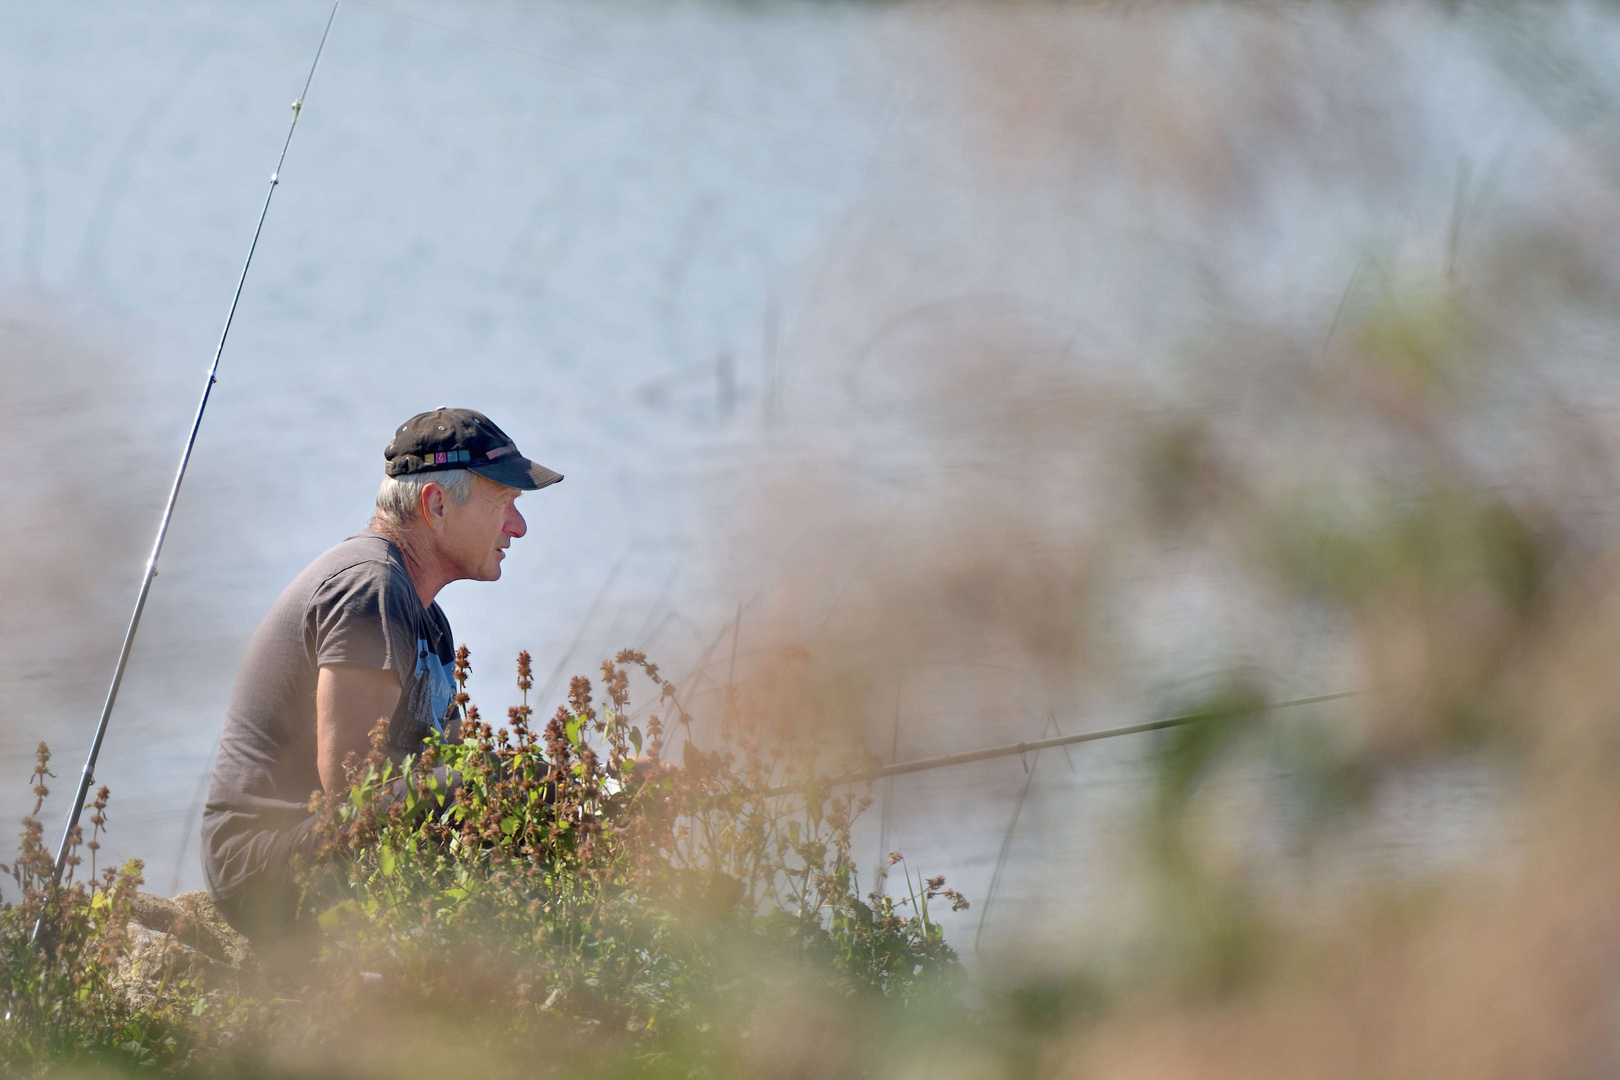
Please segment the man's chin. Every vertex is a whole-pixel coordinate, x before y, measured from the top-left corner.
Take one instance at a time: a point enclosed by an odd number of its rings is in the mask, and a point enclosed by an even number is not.
[[[500,580],[502,569],[500,560],[494,560],[465,575],[466,580],[480,581],[484,582]]]
[[[504,549],[496,549],[490,558],[473,572],[467,574],[467,579],[481,581],[495,581],[500,579],[502,571],[502,564],[504,560]]]

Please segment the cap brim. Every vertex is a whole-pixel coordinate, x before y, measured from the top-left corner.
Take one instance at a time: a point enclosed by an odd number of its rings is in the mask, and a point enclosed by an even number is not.
[[[490,464],[471,466],[470,471],[496,483],[526,491],[537,490],[563,480],[563,475],[520,456],[513,456]]]

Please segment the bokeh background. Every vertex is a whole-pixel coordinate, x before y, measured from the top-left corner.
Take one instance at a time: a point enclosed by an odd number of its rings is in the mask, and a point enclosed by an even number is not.
[[[1531,652],[1514,587],[1534,593],[1573,557],[1595,566],[1613,539],[1620,170],[1620,19],[1606,3],[1043,4],[668,0],[345,0],[308,99],[242,303],[99,770],[114,792],[109,848],[144,859],[155,892],[197,887],[196,811],[240,650],[276,594],[314,555],[364,525],[388,434],[406,415],[447,403],[482,408],[567,482],[520,502],[531,526],[496,585],[452,585],[440,599],[474,658],[473,696],[499,716],[518,649],[528,648],[547,699],[614,649],[634,645],[681,677],[697,714],[727,682],[765,676],[780,646],[809,646],[822,693],[890,760],[1156,718],[1244,689],[1272,700],[1364,689],[1373,702],[1303,710],[1296,741],[1217,775],[1205,847],[1308,915],[1355,884],[1423,885],[1524,851],[1523,777],[1503,763],[1491,676]],[[50,741],[66,788],[87,744],[167,487],[286,123],[329,9],[323,2],[28,4],[0,2],[0,441],[9,513],[0,538],[0,760],[17,781],[0,808],[20,818],[33,745]],[[1142,812],[1168,800],[1163,740],[1137,738],[907,778],[878,788],[860,840],[872,868],[894,847],[975,901],[945,922],[957,947],[1138,956],[1151,886],[1119,869],[1143,848]],[[1327,857],[1301,859],[1334,797],[1355,804]]]

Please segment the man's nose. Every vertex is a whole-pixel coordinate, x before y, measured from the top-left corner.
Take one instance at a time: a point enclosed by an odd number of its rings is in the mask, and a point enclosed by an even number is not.
[[[506,520],[503,524],[503,528],[506,533],[514,538],[520,538],[526,534],[527,530],[526,521],[514,504],[508,508]]]

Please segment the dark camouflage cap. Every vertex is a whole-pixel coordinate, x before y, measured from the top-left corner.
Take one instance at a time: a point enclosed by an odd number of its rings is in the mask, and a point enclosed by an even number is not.
[[[483,414],[474,410],[447,407],[415,415],[399,427],[384,452],[387,475],[393,477],[440,470],[464,468],[497,483],[522,490],[537,490],[562,480],[563,476],[522,456],[511,438]]]

